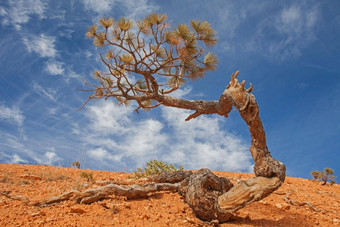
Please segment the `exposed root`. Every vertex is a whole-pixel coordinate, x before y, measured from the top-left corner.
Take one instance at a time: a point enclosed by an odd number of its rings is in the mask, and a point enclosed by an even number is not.
[[[62,201],[69,200],[74,200],[78,203],[83,204],[90,204],[96,202],[105,198],[111,195],[125,196],[129,199],[147,198],[148,194],[149,193],[161,191],[172,191],[170,192],[178,191],[180,184],[178,183],[170,184],[172,183],[146,183],[148,184],[136,185],[130,185],[132,186],[124,185],[110,184],[105,186],[93,189],[89,189],[82,192],[76,190],[72,190],[63,194],[46,199],[42,201],[30,201],[27,197],[21,196],[12,196],[9,191],[1,192],[0,194],[8,198],[21,201],[27,205],[44,207],[45,206],[57,203]]]
[[[310,207],[312,209],[317,212],[321,212],[322,210],[315,208],[310,202],[306,201],[303,202],[292,200],[289,199],[290,194],[288,193],[287,192],[285,197],[283,197],[283,198],[287,203],[295,206],[302,206],[306,205]]]
[[[27,197],[21,196],[14,196],[10,195],[10,191],[4,191],[0,192],[0,194],[4,196],[13,200],[16,200],[21,201],[26,204],[29,204],[30,202],[30,201]]]

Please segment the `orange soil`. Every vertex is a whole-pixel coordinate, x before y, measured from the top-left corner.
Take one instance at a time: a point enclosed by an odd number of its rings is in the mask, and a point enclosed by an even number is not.
[[[74,201],[66,201],[42,208],[25,205],[23,202],[10,199],[0,194],[0,226],[212,226],[212,224],[200,221],[195,216],[190,208],[177,193],[159,192],[150,195],[148,199],[128,200],[124,197],[113,196],[107,199],[88,205],[75,204]],[[320,182],[299,178],[287,177],[283,186],[275,193],[261,201],[252,204],[238,211],[235,217],[229,222],[219,226],[340,226],[340,185],[332,185],[321,186]],[[130,180],[131,173],[124,173],[88,170],[36,165],[26,165],[0,164],[0,192],[9,191],[11,195],[28,197],[31,201],[37,201],[64,193],[73,189],[83,190],[100,186],[95,183],[88,183],[86,179],[80,177],[81,172],[92,173],[95,181],[114,181],[118,184],[126,184],[145,183],[145,180]],[[221,172],[213,172],[219,176],[228,176],[234,184],[239,180],[243,180],[254,176],[253,174]],[[297,206],[288,204],[284,199],[286,192],[290,194],[289,199],[301,202],[308,202],[319,211],[314,211],[309,205]]]

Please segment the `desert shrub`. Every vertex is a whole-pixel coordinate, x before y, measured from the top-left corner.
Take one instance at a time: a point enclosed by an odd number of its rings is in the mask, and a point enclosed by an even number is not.
[[[79,170],[80,168],[80,162],[78,161],[74,161],[76,162],[72,162],[71,165],[72,166],[76,166]]]
[[[326,168],[322,171],[312,171],[311,174],[314,178],[314,180],[322,181],[323,182],[322,185],[324,185],[328,182],[326,181],[330,181],[331,184],[334,184],[335,182],[335,180],[333,180],[337,177],[333,176],[334,172],[333,170],[329,168]]]
[[[56,181],[61,181],[69,179],[70,178],[62,174],[58,174],[58,173],[53,171],[49,171],[47,172],[43,172],[37,175],[36,176],[42,178],[43,180],[51,182]],[[35,175],[30,175],[34,177]]]
[[[146,168],[143,169],[138,167],[136,171],[134,171],[134,177],[137,178],[148,177],[152,176],[157,175],[163,172],[172,172],[180,170],[183,170],[183,166],[181,164],[177,169],[173,164],[169,164],[165,162],[154,160],[151,161],[150,161],[146,164]]]
[[[88,172],[83,172],[85,171],[81,172],[80,177],[82,177],[86,179],[87,179],[88,182],[93,182],[93,174]]]
[[[13,184],[14,182],[10,175],[11,174],[6,173],[0,178],[0,182],[3,183]]]

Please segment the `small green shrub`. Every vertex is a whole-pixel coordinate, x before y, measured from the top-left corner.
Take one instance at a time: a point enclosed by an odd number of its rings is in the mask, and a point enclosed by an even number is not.
[[[146,165],[146,169],[145,167],[144,170],[141,168],[137,168],[136,172],[135,170],[134,173],[134,178],[139,178],[148,177],[152,176],[157,175],[163,172],[174,172],[179,170],[183,170],[183,166],[181,164],[178,168],[178,169],[172,164],[168,164],[165,162],[155,160],[151,160],[153,161],[149,161]]]
[[[81,172],[80,176],[86,179],[87,179],[88,182],[93,182],[94,181],[93,178],[93,174],[91,173],[85,172]]]
[[[335,174],[333,170],[329,168],[326,168],[322,171],[312,171],[311,174],[314,178],[316,180],[324,182],[321,184],[324,185],[328,182],[326,181],[330,181],[331,185],[332,185],[336,182],[333,180],[337,177],[331,175]]]

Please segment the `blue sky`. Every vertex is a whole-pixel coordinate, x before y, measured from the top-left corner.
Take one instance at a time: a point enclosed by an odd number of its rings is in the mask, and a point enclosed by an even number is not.
[[[311,170],[321,170],[326,167],[333,168],[336,176],[340,171],[340,1],[200,1],[186,0],[163,1],[141,0],[63,0],[54,1],[32,0],[1,0],[0,6],[0,163],[42,164],[62,166],[69,166],[72,161],[80,161],[85,168],[115,171],[131,171],[143,166],[149,160],[156,159],[183,166],[187,169],[196,169],[207,167],[214,170],[251,172],[253,163],[249,152],[250,138],[248,129],[236,110],[226,119],[220,116],[202,116],[188,122],[183,121],[190,112],[181,110],[162,107],[137,114],[133,107],[116,106],[112,100],[91,102],[83,110],[77,111],[90,95],[77,89],[84,88],[82,79],[91,79],[94,69],[105,70],[99,59],[99,51],[85,35],[88,27],[104,17],[141,19],[153,12],[167,14],[171,24],[188,23],[192,19],[207,20],[218,33],[219,43],[212,49],[219,58],[218,69],[201,80],[188,83],[174,95],[190,99],[218,100],[229,81],[231,73],[240,70],[239,78],[254,85],[254,93],[260,108],[260,113],[267,135],[268,146],[273,156],[287,165],[287,175],[309,178]]]

